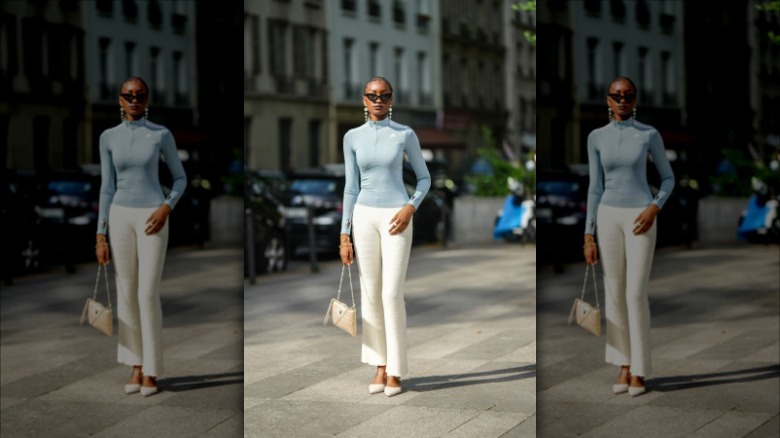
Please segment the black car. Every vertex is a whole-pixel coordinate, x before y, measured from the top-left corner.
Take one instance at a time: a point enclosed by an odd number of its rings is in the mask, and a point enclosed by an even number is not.
[[[332,168],[325,169],[314,169],[295,172],[290,176],[290,183],[284,210],[287,221],[286,228],[290,237],[292,254],[311,251],[311,246],[308,225],[308,215],[311,210],[314,235],[314,247],[316,251],[338,255],[336,248],[339,240],[343,207],[342,203],[345,180],[343,171]]]
[[[587,208],[587,193],[589,180],[587,176],[566,172],[550,172],[537,173],[536,196],[537,260],[541,264],[553,264],[557,270],[561,270],[563,264],[582,259],[582,246]]]
[[[97,227],[99,204],[100,178],[95,176],[76,171],[46,174],[39,178],[36,193],[36,209],[40,219],[40,245],[43,263],[64,263],[68,272],[75,272],[75,264],[94,258],[94,244]]]
[[[245,175],[245,206],[246,212],[251,218],[251,223],[253,234],[251,241],[254,258],[254,269],[256,274],[262,274],[286,270],[290,254],[287,233],[285,228],[286,222],[282,204],[272,196],[264,185],[252,179],[250,175]],[[249,276],[251,265],[249,258],[249,252],[245,249],[245,276]]]
[[[14,276],[20,275],[38,268],[40,260],[39,233],[40,218],[35,205],[34,190],[36,185],[33,174],[13,171],[4,171],[0,176],[0,222],[3,226],[0,249],[0,272],[6,284],[11,284]]]
[[[191,185],[182,194],[175,207],[172,211],[169,218],[169,246],[193,245],[203,246],[210,236],[210,225],[209,220],[211,196],[207,190],[202,190]],[[171,190],[167,185],[162,185],[163,193],[166,198]]]

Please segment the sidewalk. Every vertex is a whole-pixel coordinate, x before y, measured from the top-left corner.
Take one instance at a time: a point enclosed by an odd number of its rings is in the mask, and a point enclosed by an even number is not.
[[[367,390],[375,369],[360,362],[361,329],[355,339],[335,327],[321,325],[330,299],[335,296],[341,267],[340,260],[322,264],[320,274],[290,273],[258,279],[258,285],[245,287],[245,352],[244,423],[246,437],[444,437],[535,437],[536,398],[535,248],[497,242],[485,245],[445,249],[416,247],[412,252],[405,292],[408,320],[408,354],[410,374],[403,382],[404,392],[388,399],[384,394],[370,395]],[[359,309],[359,283],[355,264],[353,273]]]
[[[130,375],[130,367],[116,363],[117,334],[110,338],[88,326],[79,326],[78,321],[86,298],[92,295],[97,267],[96,263],[80,265],[76,274],[68,275],[63,272],[49,272],[16,279],[14,286],[3,286],[0,298],[2,317],[0,351],[2,371],[0,381],[2,425],[0,435],[4,437],[236,437],[242,434],[241,402],[243,369],[242,286],[243,253],[241,248],[218,248],[210,249],[176,248],[169,251],[162,283],[163,331],[166,374],[159,379],[160,393],[145,399],[140,394],[124,395],[124,386]],[[115,284],[111,281],[112,301],[116,306]]]
[[[605,336],[596,338],[577,326],[567,326],[566,321],[574,298],[580,295],[585,267],[584,263],[569,265],[564,275],[541,271],[538,280],[538,327],[539,383],[538,387],[539,437],[729,437],[778,437],[780,429],[780,247],[743,244],[695,249],[665,248],[657,251],[650,283],[651,334],[654,375],[646,381],[649,392],[636,398],[610,393],[619,368],[604,362]],[[598,275],[602,309],[604,301],[603,280]]]

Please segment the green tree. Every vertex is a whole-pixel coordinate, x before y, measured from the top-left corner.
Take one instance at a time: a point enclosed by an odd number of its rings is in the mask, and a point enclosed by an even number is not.
[[[770,12],[776,12],[780,13],[780,0],[773,0],[769,1],[765,1],[756,4],[756,9]],[[777,45],[780,45],[780,34],[778,34],[773,31],[768,31],[767,36],[770,42]]]
[[[511,5],[513,10],[522,10],[527,12],[531,12],[535,14],[536,10],[536,0],[527,0],[524,2],[516,3]],[[524,33],[525,37],[530,44],[534,46],[536,45],[536,32],[526,31]]]
[[[505,196],[509,194],[508,178],[513,178],[523,183],[526,193],[533,193],[535,188],[535,170],[527,170],[524,164],[526,160],[532,160],[532,155],[525,160],[521,159],[512,161],[508,160],[501,155],[496,145],[496,141],[491,130],[485,126],[481,126],[485,146],[477,149],[477,155],[490,167],[490,173],[466,176],[466,181],[475,186],[475,195],[487,197],[492,196]]]

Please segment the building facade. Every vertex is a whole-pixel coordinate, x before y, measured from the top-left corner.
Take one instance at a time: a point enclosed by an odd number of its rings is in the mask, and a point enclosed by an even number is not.
[[[637,120],[660,128],[676,130],[683,126],[687,104],[686,95],[683,2],[673,1],[646,1],[587,0],[580,2],[571,2],[575,99],[573,148],[570,157],[574,163],[586,163],[586,142],[588,133],[608,121],[606,96],[609,82],[617,76],[629,76],[638,87]]]
[[[320,0],[290,0],[244,1],[244,157],[249,167],[289,171],[294,168],[310,167],[332,160],[332,153],[329,149],[328,123],[331,110],[329,103],[330,92],[328,58],[327,2]]]
[[[509,12],[507,3],[497,0],[455,0],[442,2],[442,80],[444,107],[440,126],[466,144],[466,152],[457,163],[457,173],[466,173],[466,167],[476,155],[476,148],[486,145],[482,128],[489,128],[496,139],[504,139],[509,116],[507,105],[507,56],[505,18]]]
[[[515,156],[525,156],[536,147],[536,76],[537,67],[536,60],[536,46],[527,39],[525,32],[536,33],[536,13],[520,10],[513,10],[514,0],[504,0],[503,9],[507,12],[504,16],[505,42],[507,49],[505,75],[506,87],[506,107],[508,111],[508,118],[505,136],[505,142]]]
[[[775,11],[757,8],[757,4],[764,3],[753,0],[747,4],[747,19],[749,26],[748,43],[751,55],[750,62],[750,75],[753,79],[750,84],[750,106],[755,117],[753,119],[751,144],[756,146],[759,156],[765,159],[774,151],[780,150],[780,44],[772,42],[768,35],[770,31],[776,35],[780,35],[780,11]]]
[[[437,147],[431,141],[433,136],[428,136],[430,128],[435,128],[437,112],[441,109],[441,87],[437,79],[440,75],[439,5],[435,0],[395,0],[391,1],[365,0],[338,0],[330,2],[330,67],[334,109],[330,142],[334,148],[331,156],[336,162],[343,161],[342,138],[348,130],[363,123],[364,117],[362,100],[364,85],[372,77],[380,76],[385,78],[393,85],[393,120],[409,125],[416,130],[423,148]]]
[[[85,110],[84,31],[82,11],[85,5],[76,1],[47,2],[43,1],[0,2],[0,162],[3,168],[31,170],[39,172],[75,168],[88,157],[82,147],[85,139]]]
[[[87,75],[87,133],[86,144],[91,146],[85,162],[98,161],[98,141],[101,132],[119,122],[118,92],[122,82],[129,76],[140,76],[150,86],[149,120],[168,126],[176,138],[187,138],[176,133],[180,128],[191,128],[198,99],[195,36],[195,9],[193,3],[183,0],[163,1],[100,0],[82,3],[86,35],[85,39]]]

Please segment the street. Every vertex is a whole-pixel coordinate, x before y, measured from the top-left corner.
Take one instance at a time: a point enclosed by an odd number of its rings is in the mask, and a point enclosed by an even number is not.
[[[0,434],[4,437],[237,437],[242,433],[241,399],[243,374],[242,285],[243,252],[241,248],[214,248],[200,249],[182,247],[169,249],[161,289],[165,367],[167,372],[158,381],[159,393],[149,397],[124,394],[124,385],[130,378],[130,367],[116,363],[117,335],[109,337],[87,325],[78,325],[85,299],[92,296],[97,266],[95,262],[78,265],[77,274],[65,274],[64,269],[17,278],[12,286],[3,286],[0,296],[2,313],[0,355],[2,361],[1,398],[2,425]],[[113,277],[113,265],[109,264],[114,317],[116,322],[116,292]],[[105,290],[99,289],[98,299],[105,304]]]
[[[551,270],[541,271],[538,278],[538,397],[539,437],[730,437],[777,437],[780,430],[780,249],[776,246],[750,245],[745,243],[693,248],[665,248],[657,250],[650,282],[651,337],[654,374],[647,379],[648,393],[634,398],[626,394],[613,395],[611,386],[618,374],[618,367],[604,363],[605,336],[596,337],[575,325],[565,325],[573,300],[581,294],[585,263],[568,265],[565,274],[554,274]],[[599,270],[600,299],[604,316],[603,281]],[[586,296],[592,304],[592,288]]]
[[[360,362],[361,327],[355,339],[332,325],[323,328],[322,322],[330,299],[336,295],[341,265],[337,259],[322,263],[318,274],[310,274],[307,269],[259,278],[257,284],[245,288],[245,363],[244,400],[246,437],[480,437],[534,437],[536,432],[536,345],[535,302],[536,271],[534,247],[494,242],[480,245],[448,248],[417,247],[412,250],[405,292],[408,321],[408,353],[410,376],[401,382],[405,391],[395,397],[367,393],[375,368]],[[353,277],[359,309],[359,286],[357,266],[353,264]],[[341,298],[350,301],[348,284]]]

